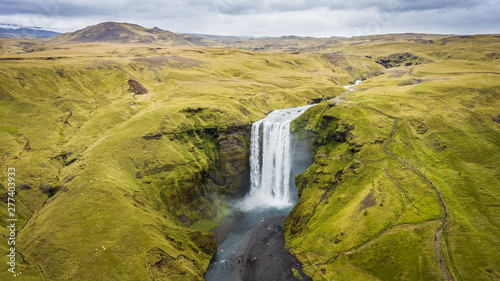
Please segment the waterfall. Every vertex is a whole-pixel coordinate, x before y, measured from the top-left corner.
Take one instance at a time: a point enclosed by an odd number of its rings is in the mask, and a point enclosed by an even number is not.
[[[240,204],[243,210],[250,210],[259,207],[269,207],[282,208],[290,206],[292,203],[290,189],[290,173],[292,165],[290,123],[313,105],[307,105],[305,106],[276,110],[272,112],[264,118],[256,122],[252,126],[250,152],[250,192]]]

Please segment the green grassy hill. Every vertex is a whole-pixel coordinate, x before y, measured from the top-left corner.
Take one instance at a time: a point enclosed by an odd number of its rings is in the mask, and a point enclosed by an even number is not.
[[[441,226],[445,213],[433,188],[417,171],[426,176],[441,192],[449,214],[440,245],[447,272],[453,280],[496,280],[500,277],[498,240],[500,236],[498,219],[499,179],[500,125],[496,119],[500,106],[500,67],[493,54],[499,47],[499,39],[489,36],[478,36],[474,38],[451,37],[435,42],[439,48],[432,45],[408,44],[404,50],[412,50],[414,55],[426,59],[428,63],[386,69],[383,74],[365,81],[338,106],[330,106],[325,102],[313,108],[294,123],[299,135],[312,137],[316,151],[314,164],[296,180],[301,192],[300,200],[286,221],[288,246],[303,260],[306,271],[316,280],[443,280],[434,244],[435,234]],[[372,56],[388,54],[397,50],[398,46],[370,44],[351,49],[354,53]],[[394,129],[394,135],[387,150],[400,159],[389,156],[384,150]],[[394,116],[399,118],[396,128]]]
[[[0,68],[2,168],[15,167],[17,172],[18,193],[16,197],[20,229],[16,248],[23,257],[19,270],[26,280],[39,280],[43,277],[56,280],[144,280],[168,276],[169,280],[200,280],[215,250],[215,239],[207,231],[225,216],[228,207],[219,200],[229,194],[238,194],[247,160],[250,124],[274,109],[302,105],[327,95],[333,96],[342,92],[342,88],[332,83],[330,70],[319,56],[250,53],[233,50],[205,49],[152,49],[148,46],[104,44],[100,45],[49,45],[42,51],[25,54],[5,54]],[[6,173],[2,176],[1,197],[6,200]],[[8,277],[7,264],[3,263],[0,271],[3,279]],[[4,220],[7,214],[2,212],[2,235],[8,235]],[[134,93],[136,82],[148,91]],[[7,251],[7,243],[1,243],[1,251]]]
[[[16,207],[19,229],[16,245],[21,280],[200,280],[216,249],[214,237],[208,231],[231,212],[224,199],[244,193],[245,171],[247,166],[250,124],[273,110],[326,100],[308,111],[294,125],[297,135],[311,139],[315,152],[314,164],[297,179],[301,198],[285,223],[287,245],[315,280],[439,280],[442,276],[434,247],[434,236],[445,216],[435,191],[417,173],[383,151],[398,116],[400,120],[387,150],[408,162],[432,180],[442,193],[450,213],[441,242],[443,260],[453,280],[488,280],[500,278],[498,203],[498,158],[500,151],[498,37],[489,36],[398,35],[337,39],[331,44],[319,39],[283,39],[263,52],[193,46],[137,40],[131,43],[72,41],[62,35],[58,41],[0,39],[0,150],[2,169],[16,167]],[[345,92],[341,86],[361,78],[368,78],[338,106],[329,106],[326,101]],[[7,172],[0,174],[0,209],[7,210]],[[11,278],[4,254],[0,268],[0,280]],[[7,237],[6,212],[1,212],[0,234]],[[261,48],[258,42],[251,40],[236,46],[247,49]],[[125,26],[141,36],[149,31],[137,27]],[[0,243],[0,251],[7,252],[8,243]]]
[[[66,33],[50,39],[47,41],[62,43],[62,42],[83,43],[108,42],[111,43],[138,43],[178,45],[196,45],[207,46],[207,42],[200,37],[189,35],[181,35],[155,27],[150,29],[135,24],[110,22],[105,22],[99,24],[87,27],[70,33]]]

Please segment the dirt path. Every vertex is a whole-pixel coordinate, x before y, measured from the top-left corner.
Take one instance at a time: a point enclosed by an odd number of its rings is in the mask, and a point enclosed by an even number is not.
[[[428,178],[420,171],[411,164],[397,156],[393,154],[389,151],[387,149],[391,142],[393,137],[396,133],[398,122],[400,118],[396,117],[386,114],[381,111],[371,107],[366,106],[358,104],[362,106],[373,110],[389,117],[396,120],[393,129],[391,133],[388,141],[384,147],[383,151],[392,157],[396,159],[408,168],[412,170],[425,180],[437,194],[439,199],[440,205],[444,212],[444,217],[440,229],[437,231],[435,239],[435,246],[436,256],[440,265],[441,270],[445,281],[451,280],[442,257],[442,252],[440,249],[440,243],[442,235],[445,225],[447,221],[448,215],[447,207],[444,201],[442,194],[432,181]]]
[[[440,228],[437,232],[435,238],[435,246],[436,256],[440,265],[441,270],[445,281],[451,280],[448,273],[447,269],[443,260],[442,252],[440,248],[440,243],[442,236],[443,231],[447,221],[448,215],[447,207],[441,192],[439,190],[429,178],[428,178],[420,171],[411,164],[397,156],[393,154],[389,151],[387,149],[391,142],[396,132],[398,123],[400,118],[387,114],[380,110],[358,103],[358,105],[362,106],[369,109],[373,110],[380,114],[384,115],[395,120],[394,126],[389,137],[389,139],[383,148],[383,151],[393,158],[397,159],[400,162],[408,168],[412,170],[425,180],[437,194],[439,199],[440,205],[443,210],[444,214],[443,220]],[[344,96],[356,90],[350,88],[348,92],[334,99],[330,105],[338,104],[342,101]],[[414,75],[409,73],[407,74]]]

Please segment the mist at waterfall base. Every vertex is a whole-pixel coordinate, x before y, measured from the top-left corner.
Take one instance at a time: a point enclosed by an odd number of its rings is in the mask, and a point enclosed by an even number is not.
[[[297,190],[295,183],[295,176],[309,167],[312,163],[311,151],[308,144],[295,140],[291,134],[290,123],[313,105],[306,105],[301,107],[276,110],[252,125],[250,152],[250,192],[241,200],[231,204],[245,213],[236,223],[229,234],[218,246],[218,250],[211,263],[205,275],[205,280],[244,280],[243,275],[248,280],[253,280],[239,262],[240,258],[245,259],[254,247],[262,247],[258,241],[260,237],[256,237],[260,226],[273,218],[280,217],[282,222],[298,199]]]

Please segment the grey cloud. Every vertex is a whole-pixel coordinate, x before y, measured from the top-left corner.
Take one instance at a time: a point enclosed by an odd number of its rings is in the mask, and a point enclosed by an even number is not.
[[[198,13],[197,11],[204,8],[201,2],[191,1],[193,4],[188,1],[177,0],[161,1],[162,0],[146,1],[97,0],[78,1],[70,0],[43,0],[39,1],[27,0],[2,0],[0,3],[0,15],[12,15],[17,14],[65,17],[69,18],[80,17],[90,17],[125,18],[141,18],[145,19],[171,17],[190,16]]]
[[[406,11],[440,9],[453,9],[461,7],[473,7],[492,1],[458,0],[435,0],[431,1],[395,0],[366,0],[356,1],[334,0],[320,0],[314,1],[298,0],[193,0],[181,1],[177,0],[163,1],[97,1],[93,0],[85,1],[57,0],[3,0],[0,4],[0,14],[58,14],[62,16],[93,15],[104,15],[134,12],[141,12],[141,10],[164,11],[183,8],[197,9],[232,15],[245,14],[252,14],[309,10],[319,8],[327,8],[333,10],[353,10],[376,9],[382,11]]]
[[[105,21],[131,22],[150,27],[156,26],[176,32],[190,32],[229,35],[301,35],[308,36],[355,35],[394,32],[416,32],[439,33],[447,32],[466,33],[498,32],[500,7],[499,0],[476,1],[472,0],[436,0],[432,1],[392,0],[364,0],[356,1],[334,0],[172,0],[165,1],[159,0],[142,1],[135,0],[0,0],[0,22],[19,23],[27,23],[48,28],[61,28],[69,31]]]
[[[399,0],[399,7],[396,7],[396,10],[403,11],[420,11],[424,10],[445,9],[470,8],[482,5],[484,2],[472,0],[445,0],[423,1]],[[394,5],[398,5],[397,3]]]
[[[58,1],[54,0],[31,1],[27,0],[2,0],[0,3],[0,14],[8,15],[15,14],[38,14],[50,16],[58,14],[60,9],[60,4]]]
[[[372,0],[352,1],[336,0],[332,1],[322,0],[315,1],[297,0],[256,0],[252,1],[240,0],[235,1],[226,0],[204,1],[209,4],[211,8],[219,12],[226,14],[270,13],[277,11],[293,11],[306,10],[318,8],[327,8],[333,10],[355,10],[376,9],[382,11],[416,11],[440,9],[453,9],[465,7],[468,8],[484,4],[485,2],[470,0],[437,0],[429,1],[425,0],[421,1],[407,0]]]

